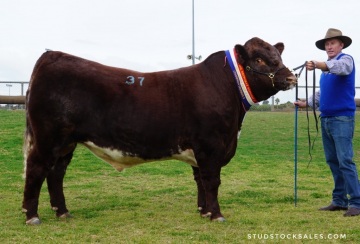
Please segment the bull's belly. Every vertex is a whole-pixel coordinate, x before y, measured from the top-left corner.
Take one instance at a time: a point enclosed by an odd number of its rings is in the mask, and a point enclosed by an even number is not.
[[[183,151],[179,148],[178,152],[169,157],[158,159],[144,159],[136,155],[132,156],[129,156],[129,153],[120,150],[103,147],[98,146],[92,142],[88,141],[83,143],[86,147],[92,151],[95,155],[103,160],[113,166],[116,170],[121,171],[125,168],[133,167],[133,166],[149,162],[175,159],[176,160],[182,161],[191,165],[197,167],[197,162],[195,158],[194,153],[192,149],[188,149]]]

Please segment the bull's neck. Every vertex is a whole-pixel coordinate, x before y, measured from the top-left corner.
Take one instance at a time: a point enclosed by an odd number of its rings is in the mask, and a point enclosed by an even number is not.
[[[243,68],[242,65],[237,63],[234,53],[234,51],[228,50],[226,52],[225,50],[227,60],[234,76],[237,89],[243,105],[246,111],[248,111],[252,105],[253,105],[258,102],[251,90],[249,83],[247,79]]]

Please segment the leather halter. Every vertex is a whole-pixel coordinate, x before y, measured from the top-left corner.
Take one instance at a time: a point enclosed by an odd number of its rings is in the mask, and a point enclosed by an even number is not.
[[[285,68],[286,68],[285,66],[276,70],[275,72],[268,72],[270,73],[262,72],[257,70],[252,68],[253,67],[247,66],[246,65],[246,70],[249,71],[250,71],[260,74],[268,76],[271,79],[273,87],[275,87],[274,84],[274,78],[276,74],[276,73]]]

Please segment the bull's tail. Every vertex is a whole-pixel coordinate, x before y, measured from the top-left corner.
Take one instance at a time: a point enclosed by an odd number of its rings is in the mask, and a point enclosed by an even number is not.
[[[26,128],[24,136],[23,152],[24,158],[24,170],[23,177],[25,180],[26,176],[27,161],[29,153],[32,149],[33,145],[33,131],[30,123],[28,111],[28,103],[29,99],[30,91],[29,89],[26,93],[26,99],[25,103],[26,109]]]
[[[23,150],[24,160],[24,170],[23,177],[25,180],[26,176],[27,160],[28,156],[32,146],[32,141],[30,133],[29,134],[27,130],[25,133],[24,140]]]

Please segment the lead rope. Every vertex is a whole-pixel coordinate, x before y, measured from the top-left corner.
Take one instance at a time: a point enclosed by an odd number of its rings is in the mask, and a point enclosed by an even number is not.
[[[314,145],[319,133],[318,122],[318,118],[316,112],[315,96],[316,82],[316,77],[315,68],[313,71],[313,86],[312,101],[312,105],[313,103],[312,109],[315,121],[316,131],[316,135],[313,141],[311,143],[310,125],[308,111],[308,106],[306,107],[307,119],[308,125],[307,127],[308,135],[309,154],[310,158],[307,167],[308,169],[312,160],[312,156],[311,151],[312,150],[314,149]],[[305,77],[306,85],[306,101],[308,101],[308,83],[307,72],[309,71],[306,71],[306,79]]]
[[[307,168],[312,160],[311,147],[311,139],[310,128],[310,124],[309,113],[308,106],[306,106],[306,110],[307,124],[308,144],[308,149],[310,158]],[[305,92],[306,90],[305,100],[308,101],[308,70],[306,70],[305,77]],[[314,103],[314,98],[313,101]]]
[[[312,160],[312,156],[311,151],[314,147],[314,145],[319,133],[318,122],[318,118],[316,112],[315,98],[316,78],[316,74],[314,69],[313,71],[313,91],[312,96],[313,108],[313,113],[315,121],[316,131],[317,132],[316,136],[313,141],[311,141],[310,124],[308,106],[306,106],[307,126],[308,140],[309,150],[309,154],[310,158],[307,168],[310,164]],[[308,70],[306,70],[305,77],[305,91],[306,101],[308,101]],[[294,71],[301,68],[299,74],[295,74],[296,77],[299,78],[303,70],[306,65],[306,60],[305,63],[293,69],[293,71]],[[298,84],[296,84],[296,102],[299,98],[298,97]],[[296,113],[297,111],[297,106],[296,108]],[[297,150],[297,148],[294,149]]]

